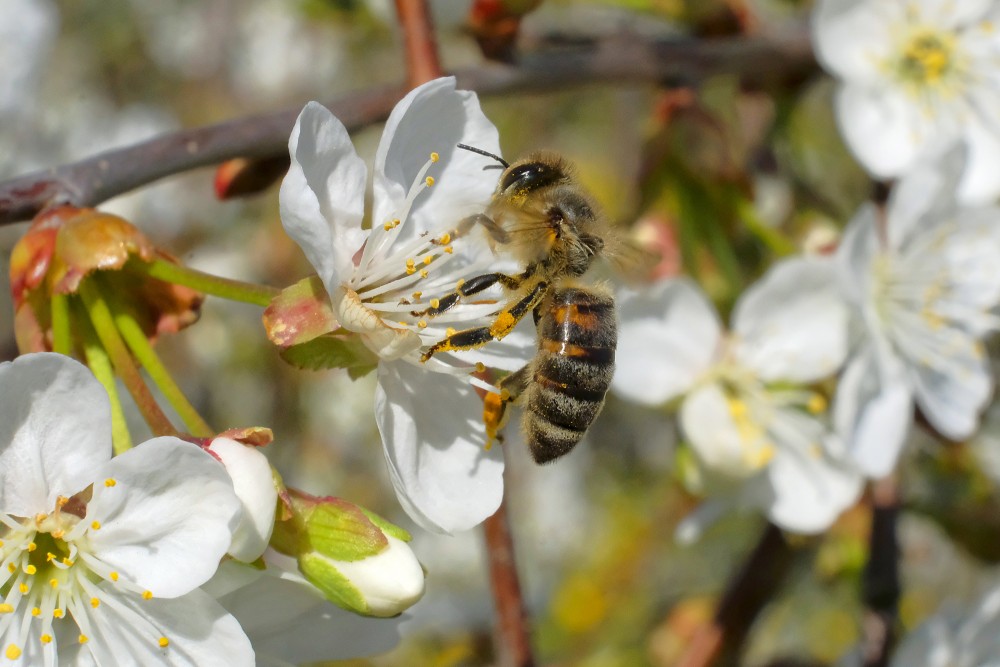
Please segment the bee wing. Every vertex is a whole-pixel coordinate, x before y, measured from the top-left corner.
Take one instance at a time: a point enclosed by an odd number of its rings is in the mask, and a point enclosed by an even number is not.
[[[608,234],[605,238],[605,247],[602,254],[617,275],[624,279],[626,283],[645,283],[662,258],[660,254],[654,250],[641,245],[636,241],[621,234]]]

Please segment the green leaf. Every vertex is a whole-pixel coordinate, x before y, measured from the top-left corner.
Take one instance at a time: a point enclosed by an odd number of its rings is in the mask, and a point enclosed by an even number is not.
[[[366,347],[357,336],[345,333],[328,333],[301,344],[294,345],[281,351],[280,355],[286,362],[301,369],[316,370],[334,368],[346,368],[353,380],[363,376],[377,368],[378,357]]]

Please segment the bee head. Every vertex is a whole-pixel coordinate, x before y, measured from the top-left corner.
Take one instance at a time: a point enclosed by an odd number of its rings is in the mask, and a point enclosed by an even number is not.
[[[502,176],[498,188],[498,192],[509,197],[522,197],[533,191],[567,180],[567,175],[560,165],[538,161],[527,161],[515,164],[508,168]]]

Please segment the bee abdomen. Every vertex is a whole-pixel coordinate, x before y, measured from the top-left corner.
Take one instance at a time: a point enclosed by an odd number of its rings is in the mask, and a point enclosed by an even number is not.
[[[613,299],[609,294],[576,288],[556,289],[538,323],[539,348],[533,364],[533,379],[527,391],[523,424],[532,453],[537,462],[545,463],[565,454],[579,441],[601,410],[614,372],[614,356],[617,334]]]

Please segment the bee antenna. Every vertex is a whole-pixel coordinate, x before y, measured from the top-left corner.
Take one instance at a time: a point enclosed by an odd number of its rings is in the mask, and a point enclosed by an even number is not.
[[[481,149],[471,146],[459,143],[456,147],[494,159],[502,165],[505,169],[510,166],[508,162],[501,157],[497,155]]]

